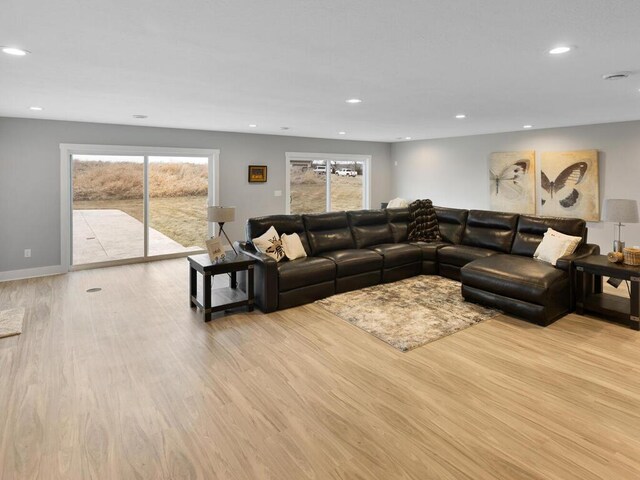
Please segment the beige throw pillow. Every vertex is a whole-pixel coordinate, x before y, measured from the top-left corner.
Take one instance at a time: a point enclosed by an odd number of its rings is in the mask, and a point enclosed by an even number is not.
[[[272,225],[264,234],[259,237],[252,239],[252,242],[258,251],[269,256],[278,262],[284,258],[285,254],[280,237],[274,227]]]
[[[534,258],[551,264],[555,266],[558,258],[563,257],[569,244],[569,241],[555,236],[545,235],[534,254]]]
[[[569,245],[568,250],[564,255],[569,255],[575,252],[575,251],[582,240],[582,237],[569,235],[556,231],[549,227],[546,234],[558,237],[570,241]]]
[[[299,236],[296,232],[288,235],[284,234],[280,237],[283,246],[284,252],[288,259],[291,260],[307,257],[307,254]]]
[[[573,253],[582,239],[578,237],[566,235],[549,228],[545,234],[542,241],[539,245],[534,254],[534,258],[551,264],[555,266],[559,258]]]

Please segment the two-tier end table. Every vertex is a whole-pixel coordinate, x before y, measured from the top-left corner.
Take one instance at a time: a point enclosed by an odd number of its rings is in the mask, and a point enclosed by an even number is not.
[[[224,259],[212,263],[208,254],[189,256],[189,276],[190,282],[189,303],[191,308],[198,307],[203,310],[204,318],[206,322],[210,321],[212,313],[239,307],[246,306],[248,311],[253,311],[254,305],[254,270],[255,260],[243,254],[228,253]],[[221,274],[231,274],[230,288],[234,290],[238,288],[237,275],[238,271],[247,271],[246,292],[247,298],[243,300],[212,306],[211,298],[212,294],[212,277]],[[198,298],[197,289],[197,272],[203,276],[203,283],[202,301]]]
[[[581,314],[585,312],[599,314],[619,321],[636,330],[640,330],[640,266],[610,263],[605,255],[591,255],[573,262],[576,270],[577,296],[577,313]],[[604,293],[602,287],[602,276],[612,277],[630,282],[630,298]]]

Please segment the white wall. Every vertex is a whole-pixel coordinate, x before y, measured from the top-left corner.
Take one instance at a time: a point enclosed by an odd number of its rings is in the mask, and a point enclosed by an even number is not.
[[[375,207],[390,198],[390,144],[384,143],[204,131],[10,118],[0,118],[0,272],[46,267],[60,264],[60,143],[208,148],[220,150],[220,202],[224,205],[233,205],[237,207],[235,222],[224,226],[232,240],[244,239],[244,222],[251,217],[285,212],[285,151],[363,154],[372,156],[371,179],[371,205]],[[248,184],[246,167],[251,164],[268,165],[268,182],[264,184]],[[24,248],[32,248],[32,258],[24,258]],[[274,190],[282,190],[283,197],[274,197]]]
[[[392,160],[398,164],[393,167],[393,195],[409,199],[420,198],[431,198],[436,205],[464,208],[489,209],[488,159],[491,152],[502,151],[535,150],[537,155],[545,151],[557,151],[595,149],[599,150],[600,192],[601,203],[605,198],[624,198],[640,200],[640,122],[627,122],[496,134],[396,143],[392,145]],[[589,222],[589,241],[600,245],[603,252],[610,252],[613,235],[612,223]],[[622,236],[628,246],[640,244],[640,224],[626,226]],[[539,161],[537,175],[539,179]]]

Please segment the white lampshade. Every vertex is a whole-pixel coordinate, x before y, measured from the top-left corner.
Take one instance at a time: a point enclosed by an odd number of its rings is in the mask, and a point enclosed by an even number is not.
[[[220,223],[233,222],[235,219],[235,207],[209,206],[207,210],[208,217],[208,221],[214,223]]]
[[[603,214],[603,221],[621,223],[639,223],[638,204],[636,200],[622,199],[606,199]]]

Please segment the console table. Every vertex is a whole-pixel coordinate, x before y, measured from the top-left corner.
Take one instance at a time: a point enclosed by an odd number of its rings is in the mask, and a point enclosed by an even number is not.
[[[610,263],[605,255],[592,255],[575,261],[577,292],[577,313],[589,312],[599,314],[619,321],[636,330],[640,330],[640,266]],[[630,298],[604,293],[602,287],[602,276],[611,277],[628,281],[631,285]]]
[[[230,253],[223,259],[212,263],[207,253],[188,257],[190,271],[189,276],[190,281],[189,304],[191,308],[200,307],[203,311],[205,322],[211,321],[211,313],[243,306],[247,306],[247,311],[253,311],[254,305],[254,268],[255,260],[247,255]],[[223,274],[231,274],[230,289],[237,290],[237,272],[247,270],[246,294],[247,298],[243,300],[212,306],[211,299],[212,276]],[[197,289],[197,272],[203,276],[203,283],[202,301],[198,298]]]

